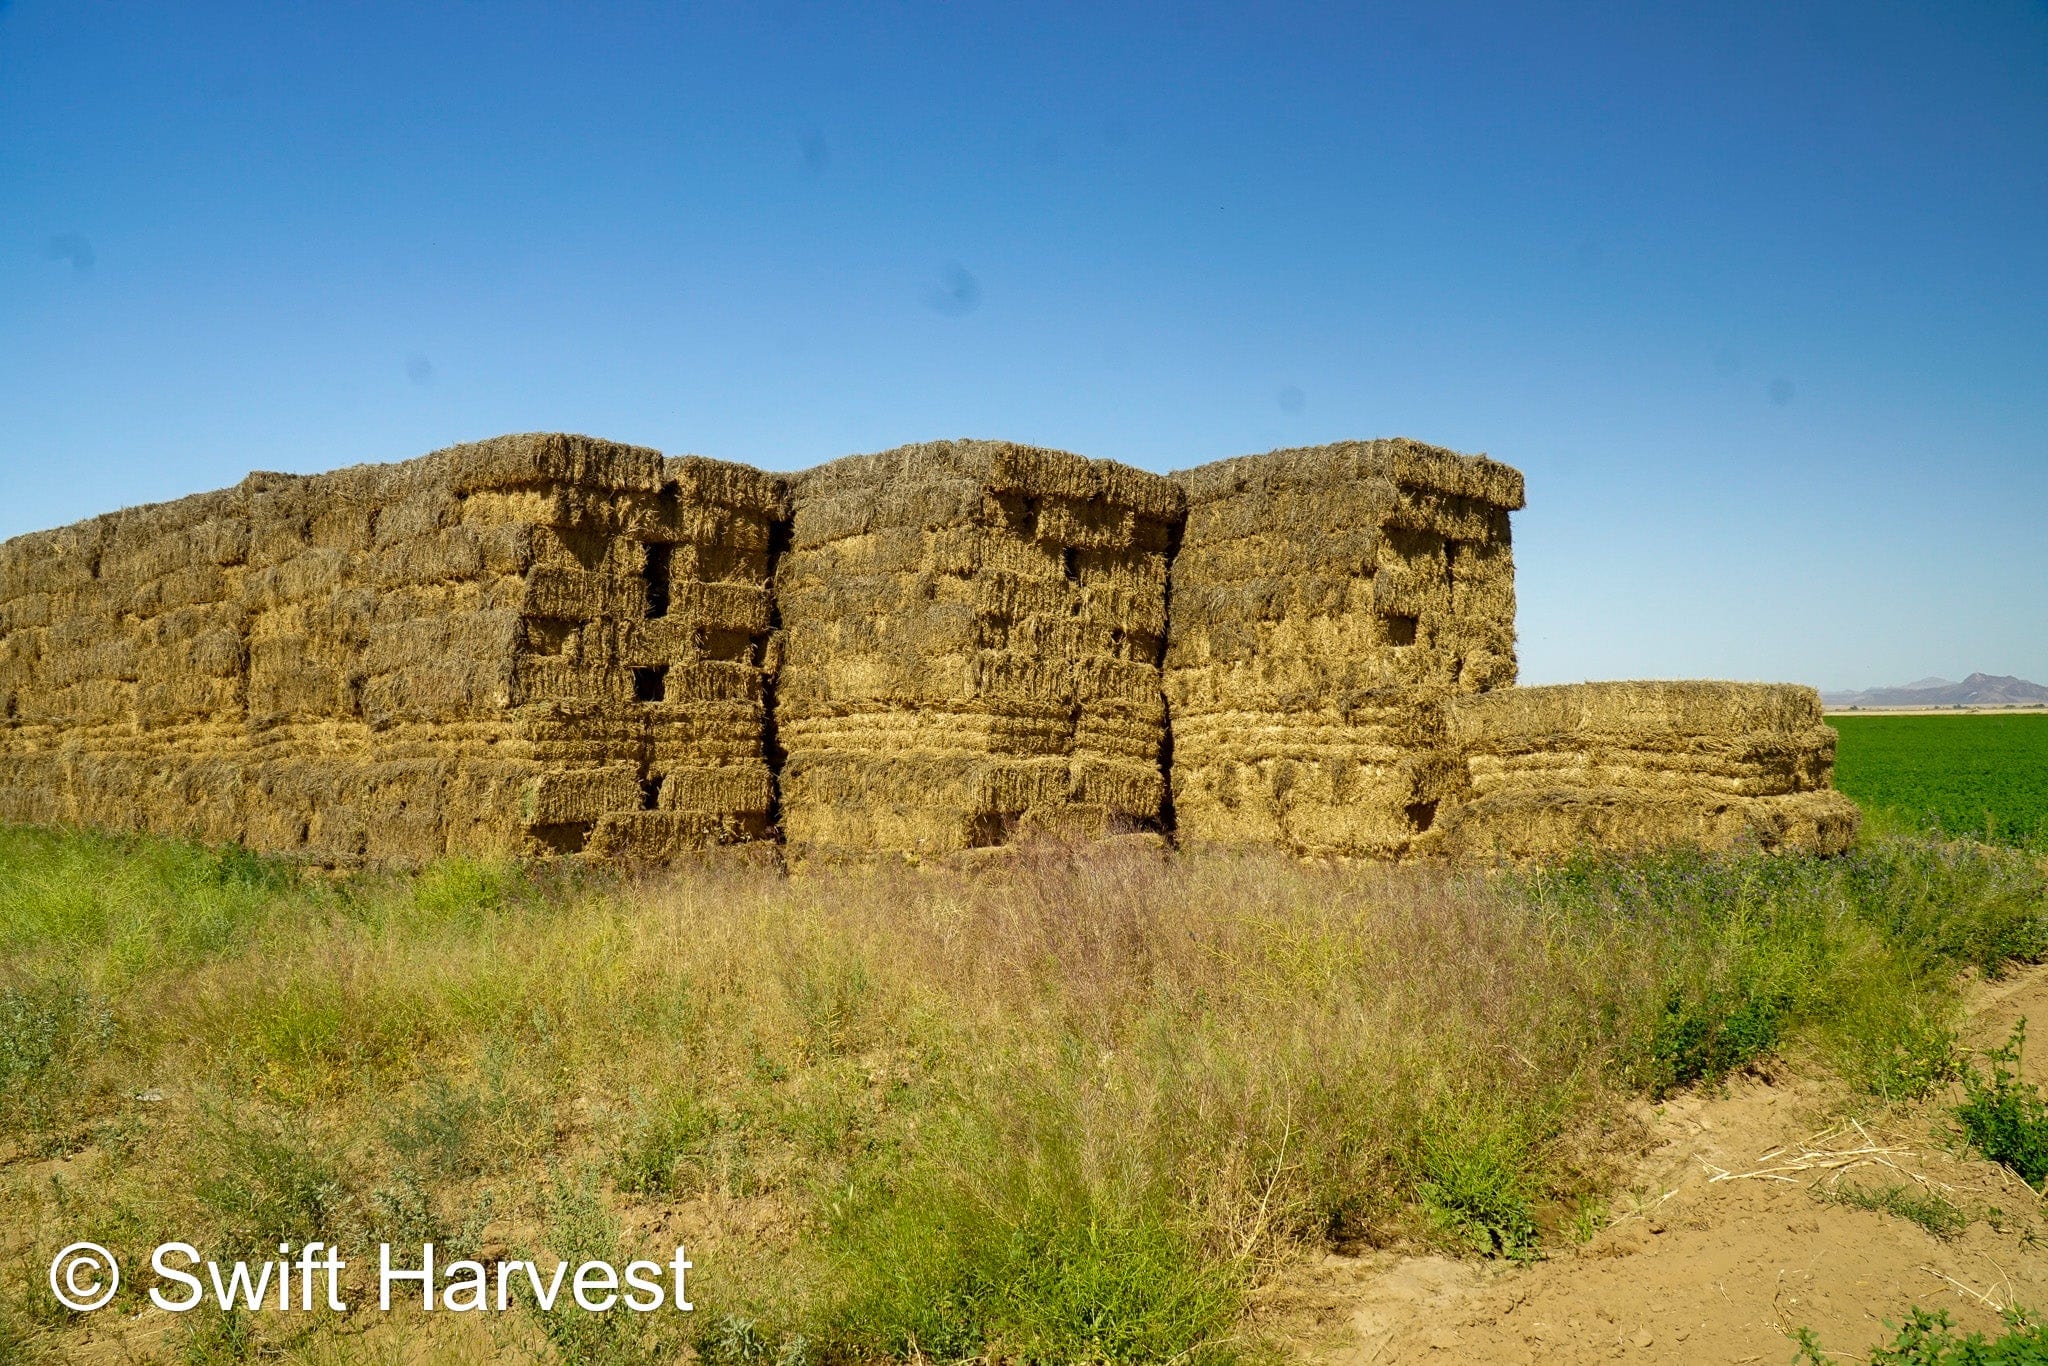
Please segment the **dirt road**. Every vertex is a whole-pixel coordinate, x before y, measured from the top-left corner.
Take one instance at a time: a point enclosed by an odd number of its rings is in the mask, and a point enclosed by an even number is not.
[[[1841,1096],[1816,1082],[1782,1075],[1739,1078],[1724,1095],[1686,1096],[1645,1115],[1655,1143],[1609,1224],[1580,1248],[1527,1267],[1388,1255],[1360,1259],[1331,1256],[1283,1281],[1268,1310],[1310,1360],[1340,1366],[1411,1362],[1792,1362],[1795,1329],[1810,1326],[1838,1359],[1860,1361],[1912,1304],[1946,1310],[1964,1327],[1994,1332],[2005,1304],[2048,1311],[2048,1203],[2000,1167],[1964,1155],[1949,1135],[1944,1103],[1876,1117],[1840,1109]],[[1973,987],[1968,1042],[1978,1047],[2002,1042],[2022,1014],[2036,1023],[2024,1075],[2048,1087],[2048,965]],[[1906,1202],[1944,1200],[1968,1225],[1939,1237],[1908,1216],[1842,1204],[1841,1191],[1879,1192],[1896,1186]]]

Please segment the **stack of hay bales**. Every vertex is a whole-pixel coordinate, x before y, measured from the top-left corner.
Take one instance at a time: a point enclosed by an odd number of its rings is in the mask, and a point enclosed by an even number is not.
[[[0,820],[60,822],[232,839],[240,830],[239,720],[245,682],[238,594],[247,544],[246,499],[238,489],[121,511],[57,530],[19,538],[0,548]]]
[[[1852,802],[1830,788],[1836,733],[1823,722],[1818,694],[1802,686],[1687,681],[1683,682],[1607,682],[1512,689],[1455,700],[1450,709],[1450,741],[1466,756],[1470,795],[1447,812],[1435,837],[1438,852],[1463,857],[1547,858],[1590,846],[1625,850],[1680,844],[1723,849],[1742,843],[1827,854],[1842,852],[1853,842],[1860,815]]]
[[[1513,572],[1508,513],[1523,506],[1523,478],[1512,468],[1403,438],[1288,450],[1227,460],[1173,476],[1187,492],[1187,520],[1174,566],[1165,684],[1172,720],[1172,800],[1181,838],[1189,842],[1276,845],[1309,855],[1397,856],[1432,825],[1439,804],[1454,794],[1460,773],[1445,745],[1443,705],[1451,696],[1511,685],[1515,677]]]
[[[483,535],[465,523],[445,455],[400,464],[360,466],[307,478],[268,474],[250,476],[251,535],[243,604],[248,614],[248,843],[329,863],[419,861],[454,850],[498,853],[504,840],[472,843],[455,783],[474,780],[478,768],[499,778],[500,804],[516,782],[514,765],[495,758],[507,735],[503,714],[524,548],[517,535]]]
[[[1522,476],[1503,465],[1406,440],[1356,442],[1232,459],[1164,479],[1123,466],[1004,442],[939,442],[841,460],[788,481],[741,466],[565,435],[520,435],[312,477],[256,474],[232,488],[0,543],[0,822],[67,823],[231,840],[328,864],[411,863],[453,854],[657,860],[716,844],[784,837],[802,853],[944,852],[999,844],[1024,831],[1176,830],[1185,843],[1266,844],[1315,855],[1546,857],[1578,847],[1740,842],[1834,853],[1854,837],[1856,808],[1828,788],[1834,741],[1810,689],[1705,683],[1619,683],[1516,689],[1510,512],[1523,506]]]
[[[235,489],[113,515],[0,546],[0,820],[62,822],[229,839],[326,863],[416,862],[448,853],[665,857],[683,848],[765,835],[773,811],[762,681],[768,632],[769,530],[787,515],[782,483],[757,471],[571,436],[531,434],[454,448],[415,461],[302,477],[257,473]]]
[[[934,442],[838,461],[797,477],[790,547],[777,567],[776,588],[783,633],[774,727],[782,753],[781,812],[786,839],[800,852],[939,852],[997,845],[1028,828],[1092,834],[1158,829],[1162,818],[1164,719],[1159,667],[1164,638],[1168,558],[1183,499],[1171,481],[1118,464],[1002,442]]]
[[[774,614],[769,588],[776,531],[789,517],[785,481],[750,468],[691,456],[661,460],[649,453],[594,483],[559,487],[536,509],[533,483],[499,482],[472,496],[533,527],[534,554],[521,594],[521,627],[510,700],[533,758],[550,771],[526,796],[529,835],[539,849],[650,860],[709,845],[765,838],[771,833],[775,792],[767,755],[766,667]]]

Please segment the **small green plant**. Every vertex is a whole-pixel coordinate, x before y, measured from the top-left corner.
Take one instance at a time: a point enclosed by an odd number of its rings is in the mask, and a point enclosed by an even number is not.
[[[249,1312],[238,1304],[223,1311],[209,1306],[203,1307],[185,1323],[180,1359],[185,1366],[225,1366],[250,1360],[259,1354],[260,1348]]]
[[[872,987],[864,966],[858,964],[808,963],[795,970],[788,985],[791,1002],[802,1025],[804,1050],[810,1059],[832,1057],[848,1049],[856,1036],[859,1019]]]
[[[1958,1032],[1939,1021],[1892,1005],[1889,1017],[1856,1022],[1863,1026],[1862,1037],[1850,1052],[1857,1078],[1868,1091],[1886,1100],[1911,1100],[1923,1097],[1960,1076]]]
[[[1519,1163],[1526,1157],[1512,1136],[1484,1131],[1476,1135],[1450,1133],[1425,1138],[1420,1195],[1426,1210],[1452,1240],[1484,1255],[1526,1260],[1537,1256],[1539,1236],[1526,1179]]]
[[[1986,1054],[1989,1074],[1980,1073],[1973,1065],[1964,1069],[1963,1078],[1966,1100],[1954,1111],[1969,1142],[1986,1158],[2009,1168],[2036,1190],[2048,1189],[2048,1105],[2035,1085],[2020,1078],[2019,1067],[2025,1036],[2026,1020],[2020,1020],[2006,1044]]]
[[[639,1107],[612,1162],[612,1178],[620,1191],[640,1195],[678,1194],[688,1184],[705,1144],[717,1128],[717,1119],[693,1093],[675,1092],[653,1098]]]
[[[449,1202],[415,1172],[403,1167],[393,1172],[389,1182],[370,1192],[370,1229],[374,1241],[402,1245],[434,1243],[445,1259],[477,1257],[483,1231],[497,1212],[496,1196],[488,1189],[471,1198],[460,1219],[451,1219],[446,1209]]]
[[[1994,1340],[1980,1334],[1958,1335],[1946,1311],[1931,1312],[1914,1306],[1905,1325],[1898,1327],[1891,1343],[1878,1347],[1868,1359],[1871,1366],[2041,1366],[2048,1361],[2048,1326],[2024,1311],[2008,1310],[2004,1316],[2006,1331]],[[1813,1330],[1803,1327],[1794,1334],[1799,1347],[1798,1361],[1808,1366],[1835,1366],[1835,1358],[1827,1354]]]
[[[62,983],[38,988],[0,990],[0,1136],[19,1135],[36,1152],[49,1153],[63,1146],[63,1131],[74,1102],[88,1089],[90,1065],[114,1043],[114,1021],[104,1002],[82,990]]]
[[[1971,1217],[1967,1211],[1934,1191],[1923,1191],[1901,1184],[1893,1183],[1878,1187],[1842,1184],[1817,1190],[1815,1195],[1826,1202],[1907,1219],[1937,1238],[1948,1239],[1958,1236],[1970,1225]]]
[[[28,1315],[19,1313],[9,1301],[12,1297],[0,1297],[0,1362],[20,1363],[24,1366],[54,1359],[54,1355],[42,1350],[41,1335]]]
[[[1581,1244],[1588,1243],[1609,1225],[1611,1214],[1605,1201],[1589,1196],[1581,1195],[1574,1203],[1572,1213],[1567,1227],[1574,1242]]]
[[[1701,1082],[1715,1082],[1771,1052],[1779,1042],[1789,1007],[1788,995],[1780,990],[1710,991],[1696,998],[1675,990],[1669,995],[1652,1037],[1650,1050],[1656,1075],[1652,1093],[1661,1096],[1680,1087]]]
[[[810,1358],[807,1340],[800,1335],[789,1337],[778,1344],[762,1334],[754,1321],[727,1313],[715,1320],[709,1332],[698,1341],[698,1355],[711,1366],[808,1366]]]
[[[443,1245],[449,1241],[449,1227],[433,1194],[417,1174],[407,1168],[393,1172],[390,1182],[371,1192],[372,1232],[377,1241],[401,1245],[432,1243]]]
[[[430,1077],[423,1094],[412,1104],[399,1110],[386,1127],[386,1142],[403,1160],[431,1174],[448,1177],[476,1176],[491,1159],[484,1130],[492,1107],[477,1087],[453,1085],[442,1076]]]

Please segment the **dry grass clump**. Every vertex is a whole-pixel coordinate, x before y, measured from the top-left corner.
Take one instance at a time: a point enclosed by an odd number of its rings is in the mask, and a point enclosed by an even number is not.
[[[933,442],[834,462],[795,478],[791,546],[778,564],[775,587],[784,633],[775,712],[776,742],[787,757],[781,775],[782,825],[799,853],[938,852],[999,844],[1026,830],[1098,833],[1158,827],[1164,794],[1161,758],[1166,727],[1158,667],[1164,639],[1168,553],[1182,498],[1170,481],[1125,466],[1004,442]]]
[[[1628,1095],[1711,1079],[1781,1047],[1817,1047],[1867,1084],[1920,1075],[1944,1041],[1954,972],[2048,949],[2048,887],[2026,859],[1958,846],[1885,845],[1835,861],[1691,854],[1487,877],[1422,868],[1309,867],[1273,854],[1185,856],[1035,842],[983,871],[815,865],[801,877],[707,865],[638,884],[468,865],[315,884],[276,864],[176,845],[0,832],[0,1264],[20,1269],[79,1236],[132,1256],[174,1235],[220,1250],[320,1235],[353,1247],[430,1238],[491,1257],[535,1249],[692,1247],[699,1310],[686,1318],[530,1316],[492,1325],[412,1314],[326,1326],[254,1322],[239,1329],[298,1359],[366,1359],[391,1349],[482,1360],[516,1349],[564,1360],[665,1360],[686,1340],[712,1361],[944,1357],[1140,1361],[1256,1355],[1242,1315],[1246,1291],[1297,1249],[1418,1239],[1490,1254],[1528,1255],[1605,1179]],[[0,1339],[58,1352],[77,1339],[13,1270],[0,1288]],[[219,1318],[173,1325],[156,1315],[120,1330],[204,1355]],[[54,1187],[45,1158],[73,1153]]]
[[[1165,684],[1173,721],[1173,807],[1187,841],[1272,845],[1310,854],[1397,855],[1431,823],[1456,765],[1444,732],[1440,705],[1451,694],[1507,686],[1515,680],[1513,573],[1508,513],[1523,506],[1522,476],[1506,466],[1400,438],[1283,451],[1223,461],[1173,476],[1188,494],[1188,518],[1174,566]]]
[[[1563,857],[1588,843],[1620,850],[1682,844],[1724,849],[1738,843],[1837,854],[1852,845],[1860,816],[1853,802],[1830,788],[1837,735],[1822,719],[1818,694],[1801,686],[1686,681],[1594,683],[1514,689],[1455,700],[1449,713],[1452,742],[1465,759],[1470,790],[1432,838],[1436,851],[1467,856]]]

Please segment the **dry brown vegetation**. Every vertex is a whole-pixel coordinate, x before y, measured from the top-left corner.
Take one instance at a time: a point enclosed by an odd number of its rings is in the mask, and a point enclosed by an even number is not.
[[[1684,853],[1515,874],[1302,865],[1274,854],[1182,856],[1033,842],[987,870],[815,866],[800,877],[715,865],[632,883],[447,863],[417,875],[310,881],[280,865],[177,845],[17,831],[0,835],[0,1218],[7,1235],[4,1339],[23,1355],[131,1351],[223,1361],[260,1344],[302,1360],[483,1359],[527,1348],[563,1361],[651,1361],[685,1343],[715,1361],[963,1357],[1138,1361],[1263,1355],[1247,1296],[1305,1251],[1421,1245],[1521,1258],[1564,1236],[1632,1150],[1629,1100],[1719,1078],[1771,1054],[1810,1054],[1871,1095],[1916,1095],[1954,1068],[1955,978],[2048,949],[2048,887],[2027,858],[1965,845],[1879,843],[1837,860]],[[226,1250],[317,1236],[357,1246],[432,1237],[489,1255],[690,1245],[699,1268],[697,1314],[666,1319],[515,1314],[493,1322],[403,1314],[326,1324],[168,1317],[63,1319],[20,1271],[71,1238],[91,1237],[130,1257],[171,1236]]]

